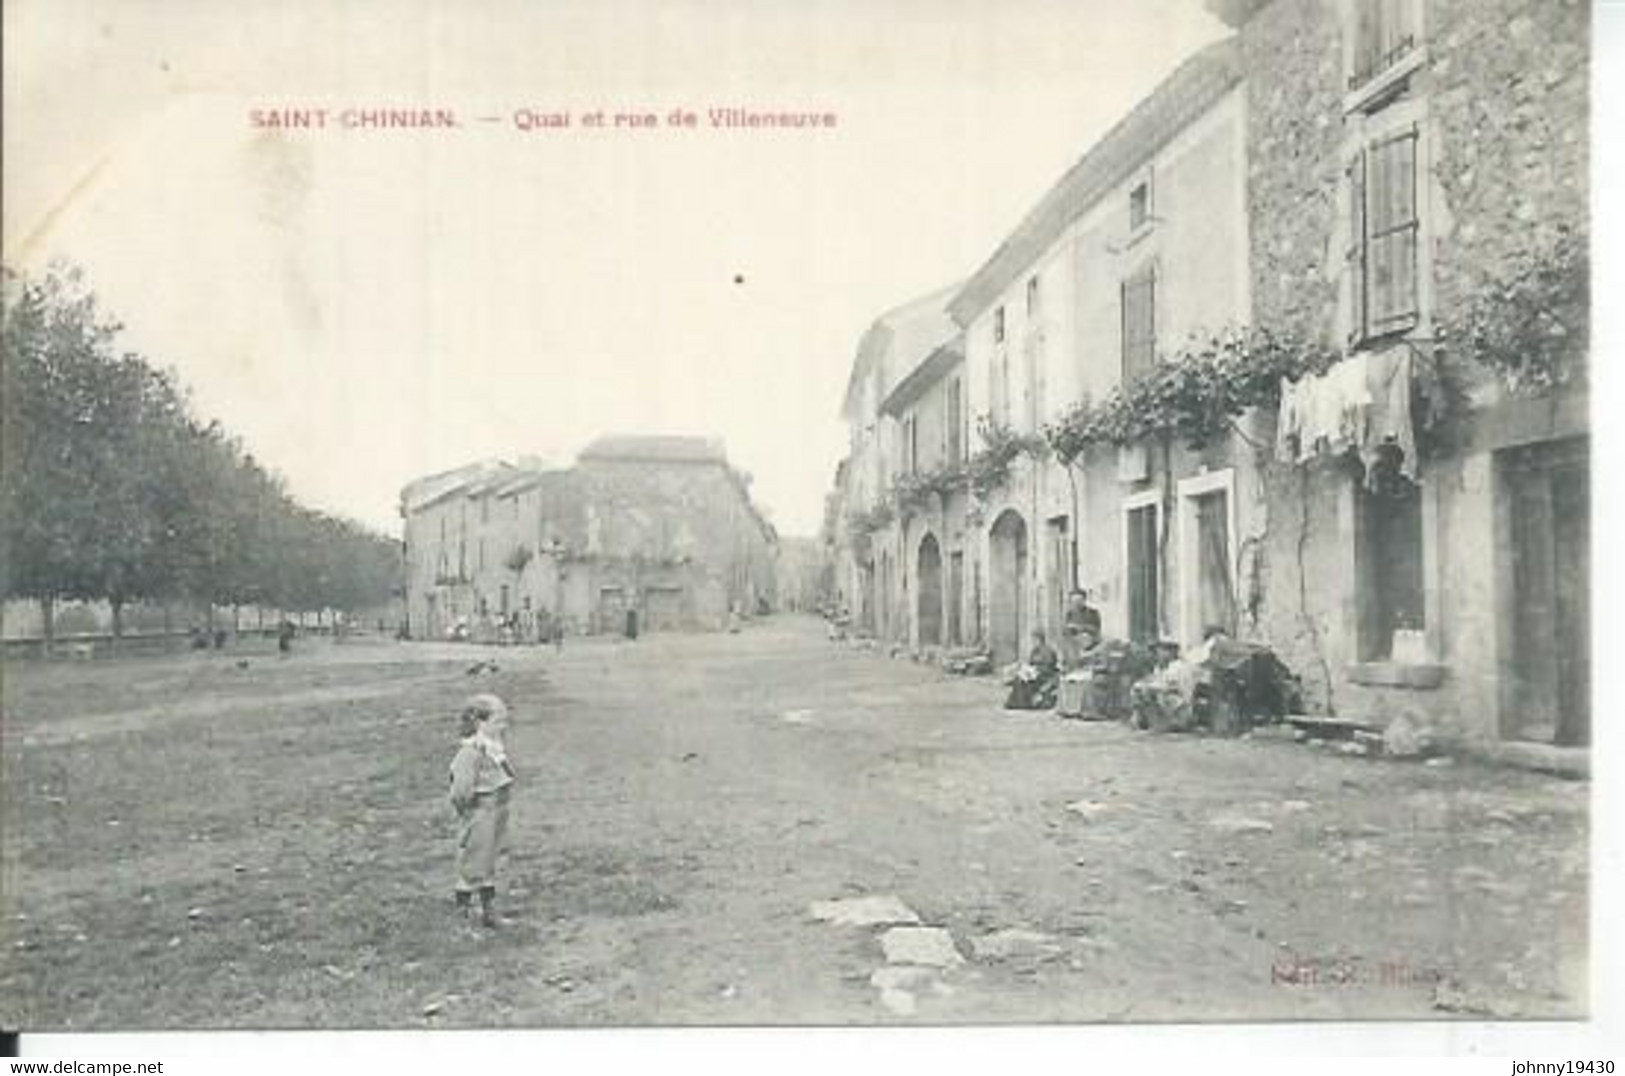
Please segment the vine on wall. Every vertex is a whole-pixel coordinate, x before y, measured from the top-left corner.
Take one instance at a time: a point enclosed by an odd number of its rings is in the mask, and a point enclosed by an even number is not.
[[[1208,339],[1193,339],[1142,376],[1116,389],[1098,404],[1085,398],[1044,429],[1045,439],[1063,463],[1070,465],[1091,446],[1123,446],[1146,440],[1180,440],[1196,451],[1234,430],[1234,420],[1251,407],[1272,406],[1279,401],[1281,382],[1326,371],[1341,357],[1335,349],[1267,329],[1229,329]]]
[[[1586,237],[1570,228],[1561,228],[1553,242],[1536,249],[1519,249],[1467,297],[1440,318],[1442,336],[1452,351],[1494,370],[1512,393],[1535,396],[1585,379],[1589,341],[1590,263]]]

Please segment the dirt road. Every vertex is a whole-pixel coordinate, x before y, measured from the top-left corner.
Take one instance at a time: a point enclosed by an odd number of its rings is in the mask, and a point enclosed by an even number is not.
[[[1289,742],[1165,736],[1000,710],[998,686],[826,643],[814,622],[780,618],[737,634],[572,642],[563,652],[384,642],[306,642],[285,662],[267,651],[6,668],[4,926],[0,1024],[30,1029],[1153,1020],[1574,1015],[1585,1012],[1587,784],[1463,764],[1439,767],[1332,756]],[[500,691],[516,710],[512,748],[522,776],[500,906],[508,923],[491,933],[461,923],[449,901],[450,820],[442,799],[458,700],[476,689]],[[881,925],[842,925],[813,917],[814,902],[894,896],[890,917],[944,930],[893,934],[890,971]],[[482,656],[499,668],[468,675]]]

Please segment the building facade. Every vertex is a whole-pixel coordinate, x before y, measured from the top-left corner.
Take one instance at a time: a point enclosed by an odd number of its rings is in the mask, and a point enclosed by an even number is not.
[[[559,626],[571,633],[624,632],[631,618],[640,630],[720,630],[728,625],[730,613],[753,614],[776,605],[777,535],[750,499],[747,479],[729,464],[720,444],[698,437],[605,437],[589,446],[568,469],[520,468],[499,462],[476,465],[414,483],[403,492],[410,627],[414,638],[443,638],[462,627],[477,636],[502,620],[517,617],[526,635]]]
[[[1249,71],[1249,156],[1254,320],[1332,343],[1366,376],[1344,380],[1369,393],[1385,369],[1446,381],[1455,397],[1446,430],[1360,464],[1347,452],[1323,452],[1274,471],[1263,632],[1300,671],[1324,708],[1379,724],[1401,715],[1465,738],[1579,745],[1589,741],[1589,454],[1586,392],[1575,382],[1510,391],[1508,379],[1474,353],[1475,317],[1498,305],[1512,321],[1539,317],[1520,305],[1516,274],[1523,265],[1562,274],[1564,247],[1587,236],[1588,12],[1585,4],[1511,0],[1400,0],[1386,3],[1215,3],[1237,29]],[[1553,322],[1551,334],[1583,367],[1587,336]],[[1402,402],[1425,408],[1424,386],[1413,384]],[[1320,383],[1321,398],[1351,391]]]
[[[1244,97],[1239,47],[1229,39],[1201,52],[1181,66],[1079,160],[955,297],[950,309],[965,326],[971,409],[993,426],[1036,439],[1079,400],[1102,400],[1150,369],[1180,342],[1245,322],[1248,304]],[[1234,438],[1199,455],[1164,442],[1090,451],[1069,466],[1041,453],[1019,456],[1008,478],[984,498],[979,554],[989,583],[984,629],[996,659],[1009,660],[1024,650],[1032,630],[1058,633],[1065,596],[1074,586],[1087,589],[1111,635],[1195,642],[1209,624],[1235,630],[1237,580],[1234,558],[1257,486],[1251,460]]]
[[[1520,0],[1209,0],[1234,33],[1184,62],[1080,158],[945,304],[961,337],[899,358],[865,338],[845,401],[852,449],[841,470],[839,530],[857,520],[875,548],[848,561],[855,624],[897,644],[985,646],[1000,663],[1018,657],[1034,629],[1057,630],[1067,590],[1086,587],[1109,635],[1190,645],[1214,629],[1268,643],[1301,675],[1311,707],[1381,727],[1400,717],[1459,739],[1584,744],[1589,740],[1589,487],[1585,309],[1588,14],[1583,4]],[[1279,391],[1236,413],[1221,437],[1118,436],[1061,459],[1051,450],[1070,413],[1152,382],[1214,341],[1264,331],[1322,357],[1319,366],[1274,379]]]
[[[918,458],[919,430],[897,406],[884,406],[895,389],[919,369],[955,348],[958,331],[945,306],[954,289],[946,288],[892,309],[875,320],[859,343],[841,412],[849,433],[848,454],[838,471],[834,523],[835,574],[840,603],[848,610],[854,631],[902,646],[918,638],[917,604],[911,600],[909,520],[898,515],[893,494],[900,475],[918,469],[910,464]]]

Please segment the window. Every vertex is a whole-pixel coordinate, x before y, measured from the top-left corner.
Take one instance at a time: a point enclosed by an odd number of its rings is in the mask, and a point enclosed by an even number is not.
[[[1041,305],[1041,292],[1040,279],[1037,274],[1029,278],[1026,287],[1026,312],[1029,317],[1035,317],[1040,313]]]
[[[1414,0],[1354,0],[1354,13],[1352,67],[1348,82],[1350,90],[1364,85],[1391,68],[1415,49],[1419,39],[1419,21]]]
[[[1123,382],[1128,383],[1151,369],[1155,362],[1156,335],[1155,330],[1156,275],[1154,267],[1148,267],[1124,282],[1121,287]]]
[[[919,460],[918,451],[918,430],[916,416],[910,414],[904,418],[902,428],[903,448],[903,470],[909,474],[917,473]]]
[[[1422,505],[1421,488],[1398,472],[1397,459],[1389,458],[1372,466],[1372,474],[1357,492],[1357,536],[1358,652],[1361,661],[1386,661],[1392,656],[1395,632],[1425,629]]]
[[[1011,419],[1011,362],[1005,351],[996,351],[988,364],[988,416],[999,426],[1008,426]]]
[[[1131,233],[1136,232],[1145,227],[1151,222],[1152,216],[1151,184],[1149,176],[1131,189],[1129,197],[1129,224]]]
[[[964,453],[962,388],[958,378],[949,381],[947,385],[947,455],[949,465],[957,465],[962,462]]]
[[[996,344],[1005,342],[1006,336],[1005,307],[999,306],[994,310],[993,337]]]
[[[1349,280],[1350,340],[1355,344],[1414,327],[1419,317],[1418,275],[1419,221],[1417,209],[1417,133],[1414,128],[1375,143],[1355,156],[1348,168],[1350,218],[1347,275]]]

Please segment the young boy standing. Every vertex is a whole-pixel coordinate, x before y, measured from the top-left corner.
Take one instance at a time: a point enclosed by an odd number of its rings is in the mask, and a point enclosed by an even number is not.
[[[507,707],[497,695],[485,694],[473,696],[460,711],[462,740],[450,768],[450,799],[460,821],[455,896],[457,906],[466,913],[473,911],[474,895],[478,895],[481,925],[488,927],[497,925],[494,910],[496,860],[507,839],[510,789],[516,777],[504,744],[508,720]]]

